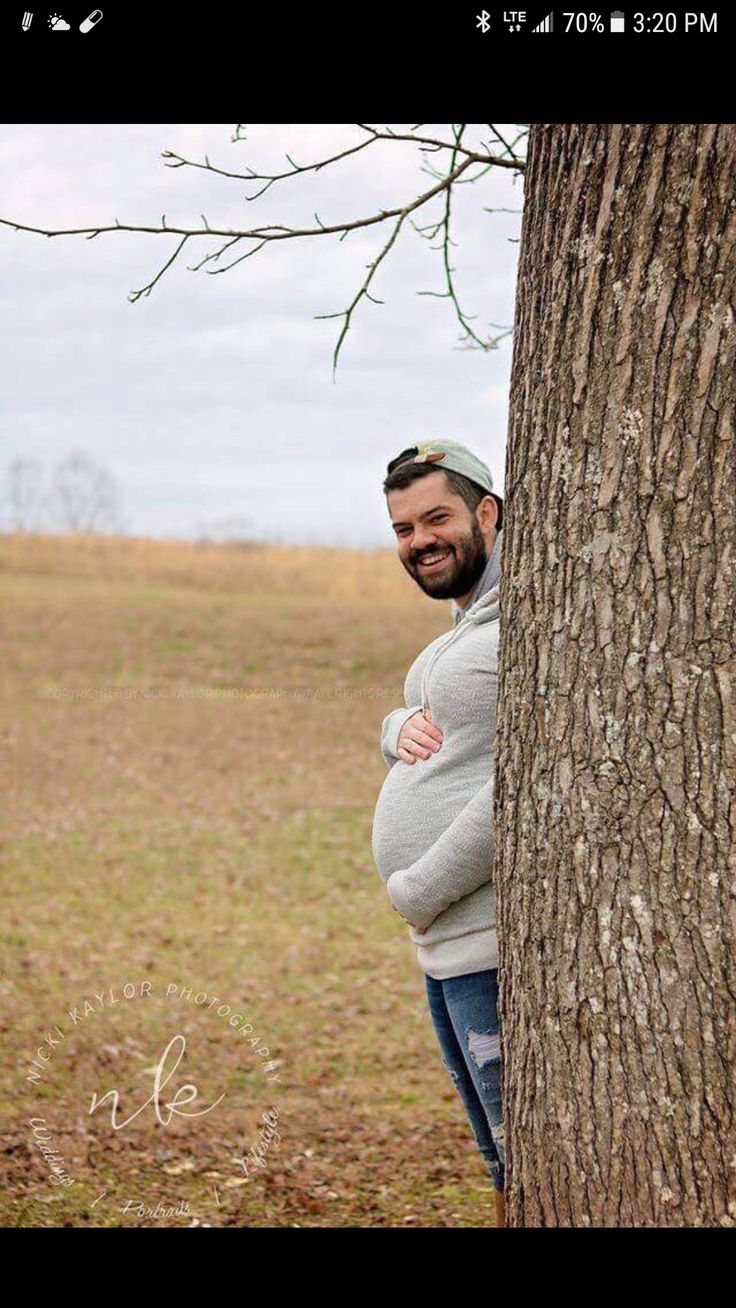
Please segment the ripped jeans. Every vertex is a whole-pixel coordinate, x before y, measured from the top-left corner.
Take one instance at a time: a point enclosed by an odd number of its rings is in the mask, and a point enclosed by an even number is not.
[[[498,968],[438,980],[425,974],[430,1012],[443,1059],[464,1104],[478,1146],[483,1156],[494,1188],[500,1191],[504,1190],[504,1133],[502,1111],[502,1066],[500,1050],[501,1027],[498,1011]]]

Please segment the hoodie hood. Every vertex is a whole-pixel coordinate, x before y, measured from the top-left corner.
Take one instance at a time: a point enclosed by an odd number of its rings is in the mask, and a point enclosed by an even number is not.
[[[428,704],[428,687],[430,674],[438,658],[443,654],[474,625],[496,621],[500,619],[500,571],[497,547],[500,540],[500,533],[493,553],[474,593],[479,596],[463,610],[453,602],[453,608],[457,614],[454,627],[438,644],[425,666],[422,676],[421,687],[422,707],[426,711]],[[489,566],[495,561],[495,569]]]
[[[497,620],[500,616],[500,579],[495,585],[466,610],[456,626],[460,625],[464,618],[469,622],[479,623]]]

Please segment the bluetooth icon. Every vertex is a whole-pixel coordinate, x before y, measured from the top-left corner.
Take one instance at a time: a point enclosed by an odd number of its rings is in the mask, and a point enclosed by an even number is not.
[[[484,33],[488,32],[491,23],[489,22],[490,16],[489,12],[484,9],[481,14],[477,15],[477,22],[476,26]]]

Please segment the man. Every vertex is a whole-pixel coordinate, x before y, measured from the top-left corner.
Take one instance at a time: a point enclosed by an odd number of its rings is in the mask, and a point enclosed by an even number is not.
[[[439,600],[452,599],[453,628],[429,644],[411,665],[404,684],[405,706],[390,712],[382,724],[381,749],[389,770],[376,804],[372,838],[374,858],[394,908],[407,920],[423,971],[431,1016],[444,1061],[462,1099],[494,1187],[497,1225],[504,1226],[504,1166],[497,943],[492,872],[493,747],[496,709],[502,500],[493,493],[490,469],[462,443],[449,441],[421,441],[389,462],[384,488],[402,565],[426,594]]]

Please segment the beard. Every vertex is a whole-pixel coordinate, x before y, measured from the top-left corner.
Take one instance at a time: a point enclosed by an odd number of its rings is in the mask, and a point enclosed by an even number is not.
[[[450,549],[449,557],[436,574],[422,572],[416,559],[437,553],[438,549],[426,549],[408,561],[402,561],[404,568],[428,596],[439,599],[453,599],[468,594],[480,580],[488,561],[485,538],[475,518],[470,532],[456,541],[450,546],[441,546],[442,550]]]

